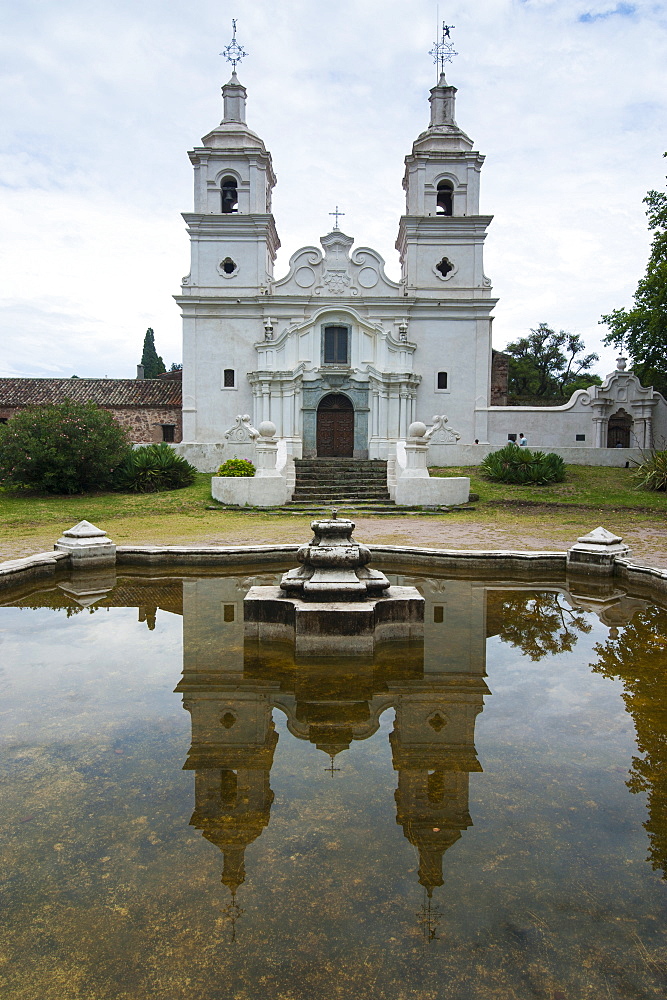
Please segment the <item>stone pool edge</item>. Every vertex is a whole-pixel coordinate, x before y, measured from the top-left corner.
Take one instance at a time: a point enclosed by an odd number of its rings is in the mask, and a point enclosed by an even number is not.
[[[476,573],[480,571],[510,572],[514,575],[533,577],[535,573],[547,572],[618,581],[662,594],[667,593],[667,570],[633,562],[628,556],[619,554],[608,559],[603,573],[599,574],[594,567],[575,567],[570,558],[576,546],[567,551],[461,550],[377,544],[369,546],[377,565],[394,564],[399,561],[405,567],[435,568]],[[153,568],[157,566],[226,567],[256,561],[264,564],[283,563],[298,550],[299,544],[280,545],[214,546],[183,546],[131,545],[115,547],[115,554],[106,565]],[[86,569],[84,560],[76,559],[68,552],[56,551],[36,554],[0,563],[0,590]]]

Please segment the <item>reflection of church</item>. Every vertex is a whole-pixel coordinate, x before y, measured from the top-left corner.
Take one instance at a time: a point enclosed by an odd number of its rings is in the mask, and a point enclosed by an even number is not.
[[[481,770],[474,746],[474,724],[488,690],[485,680],[484,588],[466,581],[420,581],[427,603],[424,642],[380,646],[373,659],[296,661],[287,646],[243,644],[242,600],[245,581],[228,578],[184,582],[184,670],[178,689],[192,718],[192,742],[185,767],[195,771],[195,808],[190,822],[224,853],[223,881],[234,892],[245,876],[243,853],[268,824],[273,795],[269,779],[277,738],[272,717],[274,708],[284,713],[290,733],[315,745],[333,760],[355,740],[364,740],[376,732],[383,711],[395,709],[395,726],[390,736],[394,769],[398,772],[395,818],[419,854],[419,880],[429,894],[442,883],[442,855],[471,823],[468,807],[469,772]]]

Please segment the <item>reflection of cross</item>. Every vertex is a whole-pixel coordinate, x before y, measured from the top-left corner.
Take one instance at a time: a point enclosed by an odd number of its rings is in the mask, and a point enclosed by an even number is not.
[[[335,216],[336,220],[334,230],[339,230],[338,219],[339,216],[344,216],[346,213],[339,211],[337,204],[334,212],[329,213],[330,215]]]
[[[229,921],[230,925],[230,940],[235,942],[236,934],[236,926],[237,920],[246,912],[236,902],[235,893],[233,890],[231,900],[222,910],[223,919]]]
[[[324,769],[330,772],[332,779],[335,772],[340,772],[341,769],[334,767],[334,756],[332,753],[330,756],[330,766]]]
[[[224,47],[220,54],[228,61],[232,63],[234,73],[237,65],[247,54],[243,48],[238,43],[236,39],[236,26],[237,22],[234,18],[232,21],[233,31],[233,36],[232,41],[228,46]]]

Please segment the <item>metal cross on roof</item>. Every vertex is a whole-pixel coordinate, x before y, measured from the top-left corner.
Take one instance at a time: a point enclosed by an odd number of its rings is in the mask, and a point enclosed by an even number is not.
[[[232,19],[233,37],[231,42],[228,46],[224,47],[220,54],[228,61],[232,63],[233,71],[235,72],[237,64],[245,57],[247,56],[247,52],[239,45],[236,39],[236,31],[237,19]]]
[[[338,219],[339,216],[344,216],[346,213],[339,211],[337,204],[334,212],[329,213],[330,215],[335,216],[336,221],[335,222],[334,230],[339,230]]]
[[[443,20],[442,27],[442,32],[440,40],[435,42],[433,48],[429,53],[433,58],[434,62],[438,68],[438,75],[444,73],[444,67],[447,62],[451,62],[454,56],[458,55],[451,40],[450,32],[456,27],[453,25],[447,25]]]

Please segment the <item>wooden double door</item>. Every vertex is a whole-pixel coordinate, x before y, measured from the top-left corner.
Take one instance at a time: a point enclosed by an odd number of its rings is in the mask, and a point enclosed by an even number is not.
[[[353,406],[349,398],[341,393],[333,393],[324,397],[319,404],[317,412],[317,457],[353,457],[354,447],[354,411]]]

